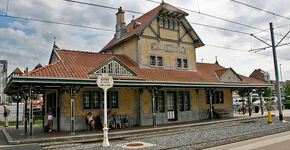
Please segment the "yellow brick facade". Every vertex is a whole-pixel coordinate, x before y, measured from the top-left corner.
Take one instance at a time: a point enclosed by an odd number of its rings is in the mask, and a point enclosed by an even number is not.
[[[230,89],[222,89],[222,90],[224,93],[224,104],[214,104],[214,107],[217,108],[228,108],[232,107],[232,94]],[[209,109],[210,107],[210,105],[208,104],[206,104],[206,95],[205,90],[199,90],[199,91],[198,95],[199,94],[198,98],[199,96],[199,100],[200,108],[203,109]]]
[[[111,50],[107,50],[106,53],[115,54],[119,54],[124,55],[128,57],[135,62],[137,62],[137,50],[136,52],[137,46],[137,38],[136,37],[129,40],[124,43],[122,43],[115,47],[110,49]]]
[[[164,66],[175,68],[176,68],[176,59],[179,58],[187,58],[188,60],[188,64],[189,68],[196,69],[195,66],[195,53],[194,48],[192,44],[178,44],[177,42],[163,41],[155,39],[145,37],[141,37],[143,38],[140,38],[142,47],[141,50],[141,65],[148,66],[149,64],[149,56],[152,55],[162,55],[164,59]],[[183,47],[186,49],[186,53],[184,54],[177,52],[166,52],[163,50],[153,50],[151,49],[151,45],[153,42],[156,43],[164,45],[169,44],[173,46],[179,47]]]
[[[143,92],[142,97],[143,108],[142,108],[144,113],[146,113],[144,114],[150,113],[151,107],[151,98],[149,93],[147,89],[146,88]]]
[[[116,112],[118,114],[133,114],[134,108],[134,100],[135,102],[134,93],[134,89],[124,88],[120,89],[119,90],[120,95],[119,102],[119,108],[117,109],[108,109],[111,110],[112,112]],[[99,109],[83,109],[83,103],[81,95],[83,93],[81,92],[77,94],[76,94],[74,99],[75,105],[75,116],[86,116],[88,112],[90,112],[94,115],[97,116],[102,113],[100,112],[104,109],[103,108]],[[64,110],[65,116],[69,117],[71,112],[71,105],[70,98],[69,94],[63,94],[64,98]],[[91,91],[93,90],[88,90],[84,89],[81,91]],[[100,89],[96,89],[94,90],[98,90]]]

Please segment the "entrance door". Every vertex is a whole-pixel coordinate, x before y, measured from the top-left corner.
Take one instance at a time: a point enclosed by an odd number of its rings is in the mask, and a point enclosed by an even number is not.
[[[177,111],[176,107],[177,109],[176,104],[176,93],[174,92],[167,92],[167,112],[168,120],[170,121],[177,120]]]

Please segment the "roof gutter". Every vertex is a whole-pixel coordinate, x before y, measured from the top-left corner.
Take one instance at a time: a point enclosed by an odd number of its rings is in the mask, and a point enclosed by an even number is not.
[[[172,87],[202,87],[207,88],[205,87],[222,88],[250,88],[248,87],[256,88],[260,88],[273,87],[273,84],[261,84],[239,83],[220,83],[198,82],[176,82],[160,81],[156,81],[134,80],[114,80],[114,86],[142,86],[146,87],[153,86],[163,87],[161,86]],[[96,85],[96,79],[92,79],[60,78],[36,77],[28,77],[19,76],[15,77],[12,77],[9,81],[4,91],[6,92],[13,83],[21,83],[26,84],[24,83],[35,84],[55,84],[78,85],[82,86],[87,85]]]

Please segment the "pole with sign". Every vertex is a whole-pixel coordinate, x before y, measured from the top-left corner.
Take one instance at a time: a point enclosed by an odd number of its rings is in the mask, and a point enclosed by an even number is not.
[[[108,135],[107,118],[107,90],[112,87],[113,87],[113,82],[114,84],[112,76],[110,76],[107,74],[103,74],[99,76],[98,75],[97,82],[98,87],[102,88],[104,91],[104,123],[103,127],[105,128],[103,128],[104,134],[103,145],[101,146],[105,147],[108,147],[109,145]]]

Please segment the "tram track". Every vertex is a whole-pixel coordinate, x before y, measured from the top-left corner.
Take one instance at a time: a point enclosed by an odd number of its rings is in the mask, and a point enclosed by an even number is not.
[[[272,134],[273,130],[277,130],[279,131],[274,133],[278,133],[286,131],[285,130],[289,131],[290,129],[290,125],[283,127],[278,127],[269,129],[261,130],[258,131],[241,134],[215,139],[207,140],[185,144],[169,147],[164,148],[160,148],[159,150],[163,150],[178,149],[187,147],[191,149],[203,149],[226,144],[230,144],[230,143],[242,141],[243,140],[237,139],[240,137],[249,137],[246,139],[250,139],[268,135]],[[221,142],[219,141],[223,141],[219,144],[210,144],[212,143],[216,143]],[[260,133],[265,133],[261,135],[260,134]],[[201,145],[205,145],[206,146],[203,146]]]
[[[197,132],[205,130],[213,130],[221,128],[238,126],[243,125],[246,123],[252,123],[256,121],[253,121],[258,119],[253,118],[249,118],[244,120],[227,122],[222,122],[214,124],[205,125],[199,126],[194,126],[175,129],[170,129],[158,131],[153,133],[152,132],[144,133],[145,132],[128,135],[120,136],[114,136],[110,137],[110,141],[111,143],[120,142],[127,142],[131,141],[148,139],[161,137],[173,135],[183,134],[191,132]],[[102,143],[103,139],[101,138],[95,138],[97,139],[83,140],[71,141],[65,142],[61,141],[63,142],[46,143],[40,144],[44,149],[52,149],[67,148],[84,145],[89,144],[93,144]],[[264,118],[258,118],[260,119],[258,120],[263,119]]]

